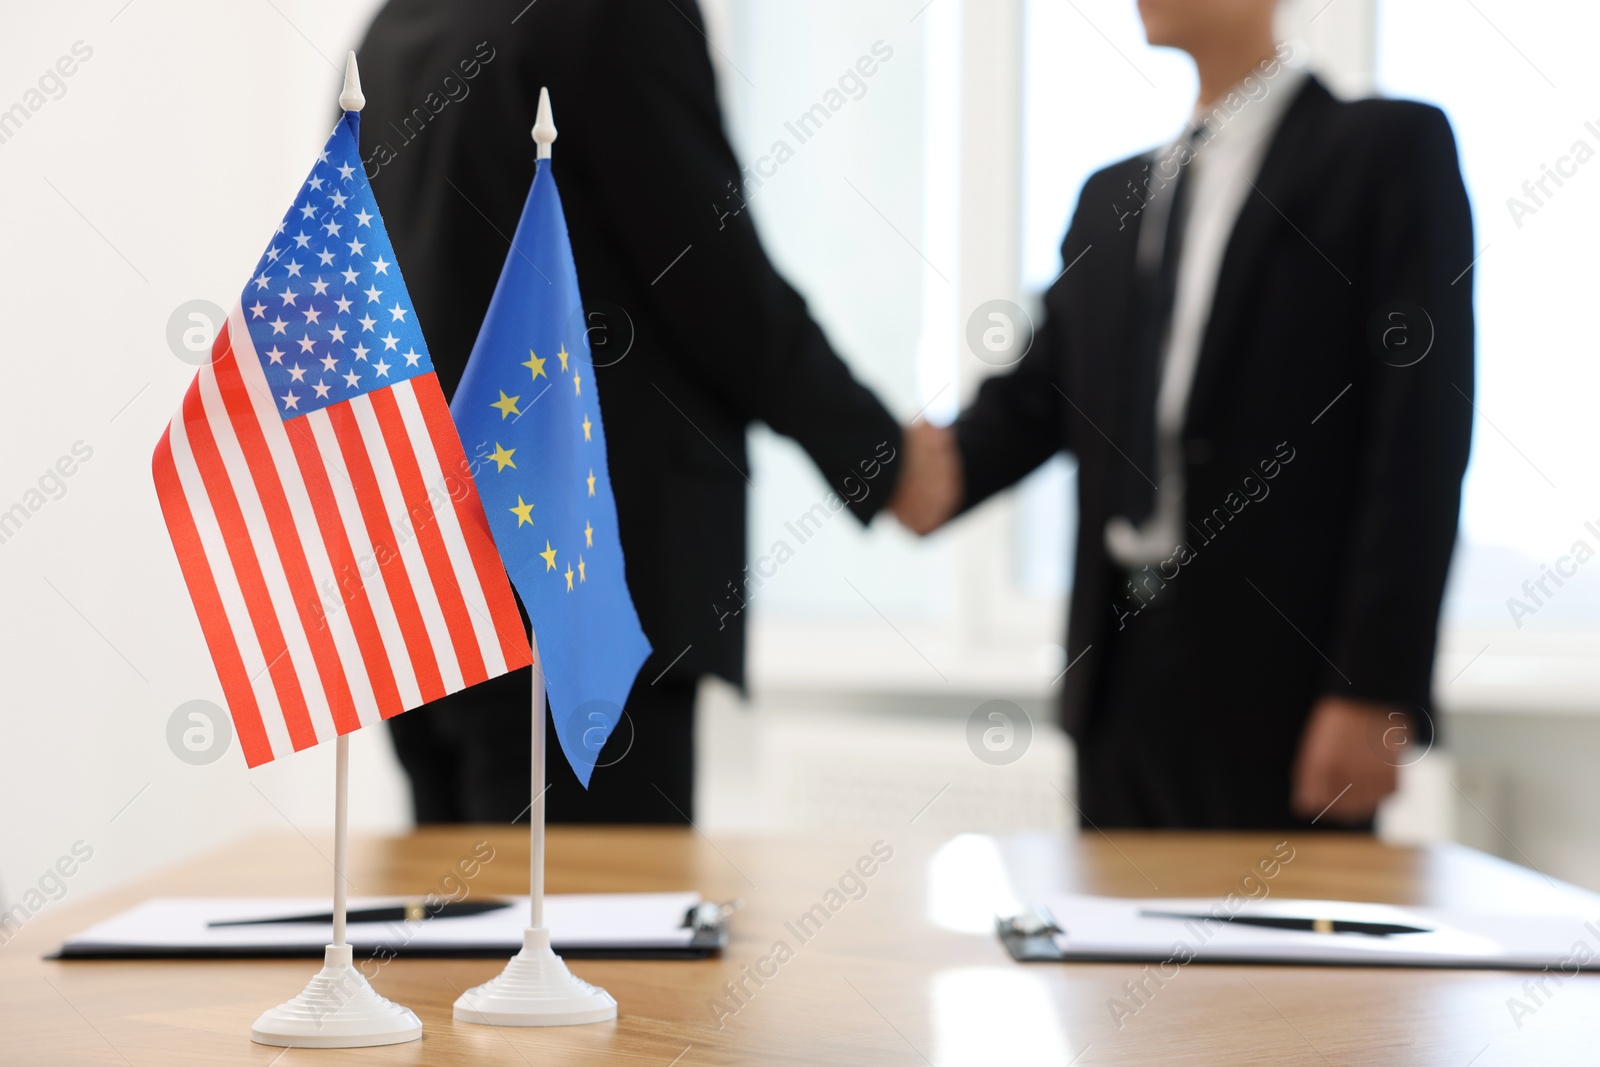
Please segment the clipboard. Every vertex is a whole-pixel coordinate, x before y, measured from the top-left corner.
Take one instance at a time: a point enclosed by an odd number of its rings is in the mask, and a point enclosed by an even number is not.
[[[331,935],[331,922],[282,922],[275,919],[327,911],[326,898],[153,898],[66,939],[52,960],[321,958]],[[545,920],[552,933],[552,949],[568,959],[702,959],[719,952],[728,944],[730,916],[741,904],[708,901],[695,892],[549,895],[545,901]],[[529,909],[528,897],[489,897],[505,906],[472,916],[421,918],[396,922],[350,922],[346,937],[360,958],[505,958],[521,949]],[[406,897],[351,898],[351,910],[416,906]]]
[[[1552,971],[1568,975],[1600,971],[1600,905],[1594,915],[1461,912],[1347,901],[1221,898],[1154,899],[1059,895],[996,921],[997,934],[1010,955],[1019,962],[1111,962],[1182,966],[1192,963],[1315,966],[1372,966]],[[1415,932],[1381,935],[1328,932],[1342,924],[1391,924],[1414,928]],[[1239,921],[1252,918],[1313,920],[1317,929],[1288,929]]]

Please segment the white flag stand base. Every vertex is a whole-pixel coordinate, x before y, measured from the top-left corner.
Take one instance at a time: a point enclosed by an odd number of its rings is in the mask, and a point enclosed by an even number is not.
[[[262,1014],[252,1026],[251,1037],[254,1042],[270,1046],[313,1048],[346,1048],[394,1044],[417,1040],[422,1036],[422,1024],[413,1012],[378,995],[354,964],[350,945],[327,945],[323,969],[314,976],[299,996]]]
[[[562,959],[551,950],[548,928],[526,928],[523,949],[512,958],[499,976],[466,992],[455,1001],[453,1014],[456,1021],[503,1026],[554,1026],[586,1024],[616,1020],[617,1004],[610,994],[573,976]]]

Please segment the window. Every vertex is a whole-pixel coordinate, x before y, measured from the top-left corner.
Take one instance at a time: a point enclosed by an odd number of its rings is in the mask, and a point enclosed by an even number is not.
[[[1377,6],[1377,78],[1385,94],[1427,100],[1445,109],[1455,130],[1473,212],[1478,260],[1469,278],[1476,287],[1478,406],[1459,542],[1445,611],[1458,627],[1529,635],[1594,624],[1600,613],[1600,564],[1586,555],[1600,552],[1600,500],[1595,491],[1594,399],[1600,386],[1592,310],[1600,284],[1600,261],[1593,253],[1593,235],[1600,231],[1600,111],[1591,48],[1600,27],[1600,7],[1578,0],[1517,4],[1485,0],[1466,6],[1444,0],[1386,0]],[[1532,612],[1512,614],[1511,597]]]
[[[747,198],[768,253],[784,276],[804,295],[835,348],[899,418],[910,417],[953,376],[959,325],[955,315],[957,134],[947,117],[959,109],[958,4],[937,4],[913,20],[915,5],[865,5],[847,0],[809,0],[804,4],[729,2],[722,13],[726,46],[717,70],[734,145],[747,174]],[[763,618],[800,622],[842,619],[882,625],[878,612],[903,622],[948,616],[954,588],[948,542],[917,543],[886,516],[865,532],[842,511],[828,520],[826,534],[799,544],[789,528],[829,491],[799,446],[762,428],[752,435],[750,567],[770,573],[753,595]],[[799,121],[818,102],[834,110],[820,126]],[[863,78],[854,73],[862,56],[875,58],[875,73]],[[781,567],[771,562],[781,542],[793,552]],[[949,388],[937,402],[953,405],[956,393]]]

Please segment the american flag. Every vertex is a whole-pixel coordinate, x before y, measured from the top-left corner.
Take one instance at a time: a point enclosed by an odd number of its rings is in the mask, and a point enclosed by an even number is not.
[[[216,338],[211,362],[200,369],[155,451],[153,467],[158,497],[247,762],[251,767],[383,719],[532,662],[529,646],[472,478],[359,156],[358,116],[348,111],[333,132]]]

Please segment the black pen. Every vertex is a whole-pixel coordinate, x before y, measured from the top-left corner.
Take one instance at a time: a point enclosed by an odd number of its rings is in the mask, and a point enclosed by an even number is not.
[[[511,906],[507,901],[479,901],[445,902],[431,906],[422,901],[411,901],[404,904],[349,910],[345,918],[349,923],[415,921],[434,918],[451,918],[473,916],[498,910]],[[207,924],[210,928],[250,925],[312,923],[331,924],[334,916],[330,913],[244,920],[214,921]]]
[[[1226,916],[1141,910],[1139,916],[1200,921],[1221,921],[1254,926],[1329,934],[1358,934],[1373,936],[1432,932],[1427,929],[1408,925],[1323,918],[1278,917],[1270,916]]]

